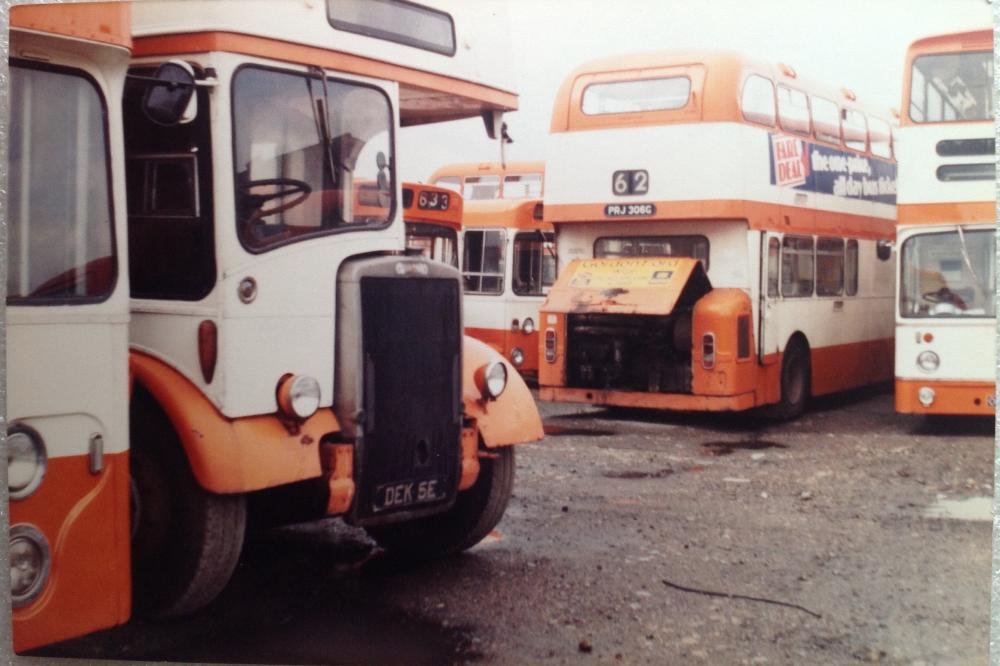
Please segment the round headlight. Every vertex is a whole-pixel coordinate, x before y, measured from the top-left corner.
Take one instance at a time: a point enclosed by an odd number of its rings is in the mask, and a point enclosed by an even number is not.
[[[10,532],[9,553],[12,607],[17,608],[25,606],[38,596],[47,581],[51,563],[48,544],[43,534],[33,526],[25,524],[11,526]]]
[[[511,359],[515,366],[519,366],[523,364],[525,358],[523,350],[515,346],[511,352]]]
[[[34,430],[22,425],[14,425],[9,429],[7,437],[7,453],[9,498],[14,499],[20,499],[29,496],[41,483],[45,472],[47,458],[45,448],[40,435]]]
[[[916,361],[919,368],[926,372],[933,372],[937,370],[940,364],[940,358],[934,351],[923,351],[918,356]]]
[[[507,372],[506,367],[502,362],[496,361],[487,366],[485,373],[485,386],[490,397],[495,398],[499,397],[503,392],[506,386],[507,380]]]
[[[278,392],[278,402],[280,410],[287,416],[292,418],[305,419],[311,416],[317,411],[320,401],[320,387],[318,381],[310,376],[302,375],[290,375],[283,379],[279,385]]]
[[[936,395],[933,389],[925,386],[920,388],[918,391],[918,401],[925,407],[930,407],[934,402]]]
[[[521,331],[525,334],[531,335],[535,330],[535,325],[532,319],[530,317],[523,319],[525,320],[522,322]]]
[[[506,387],[507,379],[507,371],[505,366],[502,361],[492,361],[478,368],[474,374],[474,381],[476,386],[485,399],[490,400],[495,399],[500,396]]]

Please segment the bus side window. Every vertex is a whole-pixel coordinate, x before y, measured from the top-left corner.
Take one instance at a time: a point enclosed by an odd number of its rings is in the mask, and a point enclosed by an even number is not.
[[[816,295],[821,296],[841,296],[844,292],[844,240],[839,238],[832,238],[820,237],[816,244]]]
[[[774,92],[774,84],[767,78],[757,75],[751,75],[745,80],[741,98],[741,110],[745,120],[774,127],[776,116]]]
[[[858,294],[859,274],[859,247],[857,239],[847,240],[845,269],[846,277],[846,294],[849,296],[854,296]]]
[[[484,176],[470,176],[465,179],[462,194],[463,198],[467,200],[490,200],[499,198],[500,184],[500,177],[496,175],[486,175]]]
[[[783,297],[808,297],[812,295],[814,279],[813,275],[814,261],[812,237],[784,236],[781,255],[781,289]]]
[[[837,104],[824,98],[812,97],[812,113],[815,137],[819,140],[835,144],[841,144],[840,111]]]
[[[503,255],[504,235],[501,230],[471,230],[465,232],[463,259],[463,271],[466,292],[473,293],[500,294],[503,290],[504,259]]]
[[[873,117],[868,118],[871,147],[871,151],[873,155],[888,158],[892,156],[891,137],[891,130],[889,124],[885,121],[881,119]]]
[[[866,150],[867,146],[867,125],[865,116],[861,112],[849,109],[844,109],[843,116],[843,122],[844,140],[847,147],[860,151]]]
[[[779,122],[782,129],[801,134],[810,134],[810,118],[808,96],[802,91],[778,85],[778,104]]]
[[[767,268],[767,296],[770,298],[776,298],[779,294],[779,278],[780,246],[778,238],[773,237],[769,239],[768,247]]]

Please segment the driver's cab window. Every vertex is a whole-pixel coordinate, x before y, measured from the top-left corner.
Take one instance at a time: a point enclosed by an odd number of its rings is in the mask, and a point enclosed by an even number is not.
[[[137,298],[199,300],[210,292],[215,282],[215,266],[212,209],[212,182],[209,97],[205,88],[196,88],[198,114],[191,122],[167,126],[151,121],[142,109],[149,82],[138,78],[127,78],[123,99],[123,107],[126,159],[130,287],[132,296]],[[151,78],[156,68],[138,67],[129,73]]]
[[[322,77],[316,73],[298,73],[244,66],[234,74],[233,85],[234,169],[238,237],[249,251],[258,252],[309,237],[334,232],[386,226],[391,222],[394,202],[392,156],[392,115],[388,97],[381,88]]]

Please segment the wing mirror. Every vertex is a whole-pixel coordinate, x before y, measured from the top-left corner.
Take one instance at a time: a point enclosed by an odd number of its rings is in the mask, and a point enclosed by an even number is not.
[[[147,88],[142,105],[144,113],[152,122],[166,126],[189,123],[197,117],[197,99],[194,93],[196,87],[194,70],[189,63],[178,60],[172,60],[160,65],[152,77],[147,79]]]

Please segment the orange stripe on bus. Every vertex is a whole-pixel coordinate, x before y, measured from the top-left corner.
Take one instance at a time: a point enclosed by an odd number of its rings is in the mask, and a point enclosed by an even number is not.
[[[895,234],[895,224],[893,219],[832,212],[746,200],[708,199],[702,200],[660,201],[642,202],[655,204],[657,211],[656,217],[606,218],[604,211],[605,204],[546,204],[544,211],[545,221],[550,223],[599,222],[610,226],[620,223],[699,220],[708,218],[714,220],[747,220],[750,229],[792,233],[823,234],[871,239],[892,239]]]
[[[995,397],[996,387],[994,382],[953,381],[933,381],[900,379],[895,380],[895,410],[899,413],[908,414],[994,415],[995,406],[990,404],[990,398]],[[928,407],[923,406],[918,399],[918,393],[921,387],[931,387],[935,393],[934,402]]]
[[[375,60],[352,54],[273,39],[221,31],[140,37],[135,39],[134,52],[135,57],[177,55],[191,53],[228,52],[274,59],[292,63],[317,65],[328,69],[388,80],[428,91],[446,92],[450,95],[476,100],[488,106],[511,111],[518,108],[518,95],[490,87],[416,69]],[[454,117],[465,117],[468,113],[456,113]]]
[[[117,46],[128,49],[132,48],[131,27],[131,4],[123,2],[105,2],[99,3],[44,5],[18,5],[10,8],[10,27],[49,33]]]
[[[954,202],[940,203],[898,204],[897,211],[899,225],[991,222],[995,219],[996,205],[995,201],[983,201],[979,202]]]
[[[49,458],[44,481],[32,496],[10,502],[10,525],[28,523],[40,530],[49,543],[52,565],[49,579],[41,595],[28,605],[12,612],[14,650],[20,651],[124,623],[131,612],[128,453],[105,454],[103,470],[97,475],[90,472],[88,455]]]

